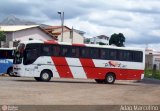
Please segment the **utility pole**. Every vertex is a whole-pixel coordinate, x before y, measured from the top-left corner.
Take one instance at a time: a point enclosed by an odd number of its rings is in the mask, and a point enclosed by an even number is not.
[[[64,24],[64,12],[58,12],[59,16],[60,14],[61,24],[62,31],[61,34],[62,32],[61,37],[61,42],[63,42],[63,34],[64,30],[63,32]]]

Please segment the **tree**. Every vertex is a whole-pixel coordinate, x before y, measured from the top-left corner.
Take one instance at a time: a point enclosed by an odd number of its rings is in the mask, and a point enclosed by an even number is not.
[[[5,37],[5,32],[4,31],[0,31],[0,41],[5,41],[6,35]]]
[[[5,41],[6,37],[5,32],[4,31],[0,31],[0,48],[1,46],[1,41]]]
[[[109,45],[115,45],[119,47],[124,47],[125,38],[123,34],[121,33],[117,34],[115,33],[113,34],[112,34],[109,41]]]

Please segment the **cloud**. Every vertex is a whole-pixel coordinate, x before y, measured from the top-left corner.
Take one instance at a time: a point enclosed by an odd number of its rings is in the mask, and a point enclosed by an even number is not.
[[[160,41],[160,1],[158,0],[101,0],[38,0],[40,1],[34,0],[5,0],[1,1],[0,8],[1,13],[0,14],[0,20],[4,19],[7,15],[13,14],[23,19],[34,21],[34,22],[45,23],[52,25],[60,25],[60,18],[57,12],[60,11],[64,11],[65,15],[65,25],[79,29],[85,31],[87,37],[93,37],[101,34],[105,34],[109,36],[114,33],[120,33],[120,32],[124,34],[126,38],[126,44],[134,44],[139,46],[141,45],[145,46],[145,44],[158,44]]]

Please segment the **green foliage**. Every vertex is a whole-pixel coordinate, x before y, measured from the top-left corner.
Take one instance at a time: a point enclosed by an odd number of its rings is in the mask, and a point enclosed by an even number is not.
[[[109,41],[109,45],[113,45],[113,44],[119,47],[124,47],[125,38],[123,34],[121,33],[117,34],[116,33],[112,34]]]
[[[145,69],[145,77],[151,78],[160,79],[160,71],[158,70],[156,70],[155,74],[153,74],[153,70],[151,69]]]
[[[6,38],[5,33],[4,31],[0,31],[0,41],[5,41]]]

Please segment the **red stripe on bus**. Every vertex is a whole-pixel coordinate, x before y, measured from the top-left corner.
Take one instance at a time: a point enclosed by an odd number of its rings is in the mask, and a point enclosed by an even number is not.
[[[54,40],[47,40],[49,41],[44,41],[45,44],[58,44],[58,42]]]
[[[73,43],[72,46],[87,46],[84,44],[77,44]]]
[[[145,71],[141,70],[129,69],[111,68],[104,68],[106,67],[101,68],[95,67],[94,63],[92,59],[80,59],[80,61],[84,70],[86,74],[87,78],[96,79],[105,79],[106,74],[110,72],[114,73],[116,75],[116,79],[119,80],[140,80],[141,78],[141,74]]]
[[[97,78],[97,74],[95,74],[95,71],[96,69],[92,59],[84,59],[80,58],[80,61],[84,70],[86,74],[87,78]]]
[[[63,78],[73,78],[73,76],[68,64],[65,58],[66,57],[51,57],[53,62],[54,63],[56,68],[58,72],[60,77]]]

